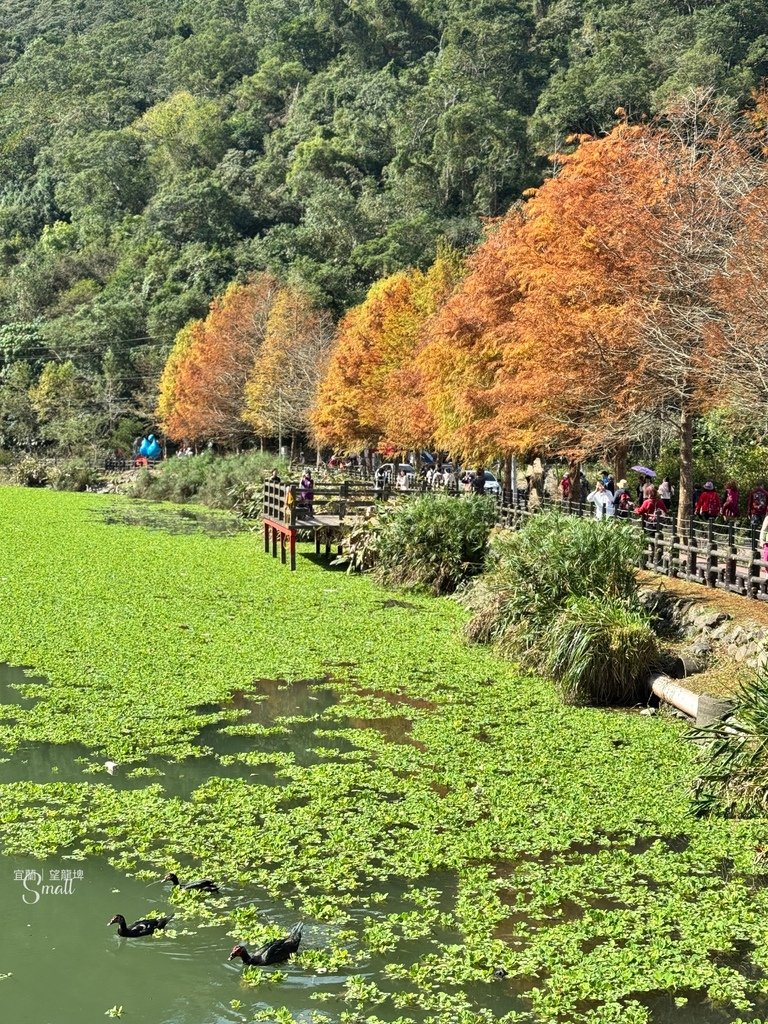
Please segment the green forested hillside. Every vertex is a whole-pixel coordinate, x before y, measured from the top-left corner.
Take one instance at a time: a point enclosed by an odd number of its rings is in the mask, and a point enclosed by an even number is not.
[[[768,8],[762,0],[314,0],[47,0],[0,0],[0,341],[6,361],[73,357],[78,367],[97,371],[108,346],[114,354],[110,372],[119,392],[146,375],[147,340],[166,351],[176,331],[232,279],[263,268],[304,281],[335,313],[360,298],[370,281],[403,265],[428,263],[440,235],[462,248],[478,238],[483,217],[501,212],[544,173],[544,156],[573,131],[598,132],[611,124],[618,105],[637,118],[689,84],[708,84],[743,101],[768,68]]]

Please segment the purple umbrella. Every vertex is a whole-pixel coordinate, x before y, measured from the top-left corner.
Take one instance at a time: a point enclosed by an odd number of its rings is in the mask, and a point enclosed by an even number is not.
[[[655,471],[647,467],[640,465],[635,465],[631,467],[632,470],[650,477],[655,478],[657,474]]]

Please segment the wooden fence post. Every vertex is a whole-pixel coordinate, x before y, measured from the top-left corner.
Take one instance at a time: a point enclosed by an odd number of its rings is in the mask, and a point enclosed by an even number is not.
[[[665,543],[663,527],[659,522],[655,524],[653,547],[653,563],[655,568],[659,569],[663,564]]]
[[[707,534],[707,559],[706,582],[708,587],[715,587],[718,574],[718,545],[714,538],[714,527],[711,519],[709,520]]]
[[[728,554],[726,562],[725,582],[729,588],[735,588],[737,581],[737,553],[734,524],[732,522],[728,524]]]
[[[695,533],[693,520],[689,520],[688,528],[689,532],[688,543],[687,578],[696,580],[698,573],[698,544]]]
[[[749,569],[749,576],[747,584],[747,593],[749,597],[756,598],[759,592],[760,587],[761,567],[759,563],[763,553],[759,550],[759,537],[754,525],[751,525],[750,536],[750,545],[751,557]]]
[[[643,544],[640,559],[640,567],[644,570],[648,568],[649,554],[649,549],[647,529],[646,523],[641,520],[640,527],[642,534]]]
[[[669,557],[668,560],[668,573],[671,578],[677,578],[679,570],[679,551],[680,539],[676,531],[676,525],[671,525]]]

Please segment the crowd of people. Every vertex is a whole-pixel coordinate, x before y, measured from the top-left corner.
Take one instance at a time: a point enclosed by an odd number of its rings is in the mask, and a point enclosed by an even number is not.
[[[451,464],[441,465],[435,463],[427,466],[422,466],[418,475],[418,488],[427,491],[436,491],[443,490],[455,493],[473,493],[481,495],[485,494],[485,469],[481,466],[473,470],[467,469],[458,474],[455,467]],[[398,475],[397,484],[398,489],[407,489],[413,485],[407,479],[405,484],[401,484],[401,478],[406,475],[402,469]]]
[[[652,476],[640,473],[636,487],[631,488],[626,479],[620,479],[617,484],[608,469],[602,471],[592,487],[582,470],[577,475],[565,474],[557,483],[557,475],[549,476],[543,491],[553,497],[556,488],[562,502],[572,505],[586,502],[593,505],[595,517],[637,517],[649,524],[669,522],[676,491],[669,478],[665,477],[657,484]],[[737,482],[731,479],[727,481],[721,493],[711,479],[694,488],[690,510],[691,516],[699,520],[733,522],[746,516],[753,528],[762,528],[768,516],[768,487],[763,479],[748,491],[744,501]],[[463,469],[452,463],[435,462],[423,462],[419,468],[400,466],[391,485],[398,491],[443,491],[456,494],[489,494],[488,478],[494,478],[481,467]],[[312,507],[314,483],[307,469],[300,485],[300,495],[308,506]],[[522,485],[518,483],[518,497],[524,501],[529,482],[528,476]],[[549,487],[549,479],[553,479],[551,491]],[[354,457],[361,463],[363,457]]]
[[[635,492],[631,493],[626,478],[615,483],[612,475],[606,469],[591,490],[583,472],[575,480],[569,475],[564,476],[559,484],[562,500],[566,502],[583,501],[594,504],[595,517],[639,515],[645,522],[658,522],[670,514],[675,490],[666,476],[657,486],[650,477],[641,475]],[[721,520],[731,522],[743,517],[740,490],[735,480],[728,480],[721,495],[713,481],[709,480],[694,489],[690,512],[695,518],[705,521]],[[746,495],[745,514],[754,528],[762,527],[768,513],[768,492],[765,481],[759,481]]]

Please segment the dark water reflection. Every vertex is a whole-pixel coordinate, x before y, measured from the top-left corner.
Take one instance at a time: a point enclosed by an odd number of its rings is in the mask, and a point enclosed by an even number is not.
[[[152,502],[133,501],[129,507],[118,505],[106,509],[98,508],[93,511],[98,521],[108,525],[133,526],[158,530],[171,534],[182,535],[202,533],[210,537],[226,537],[251,530],[247,522],[231,514],[208,512],[198,508],[167,508]]]

